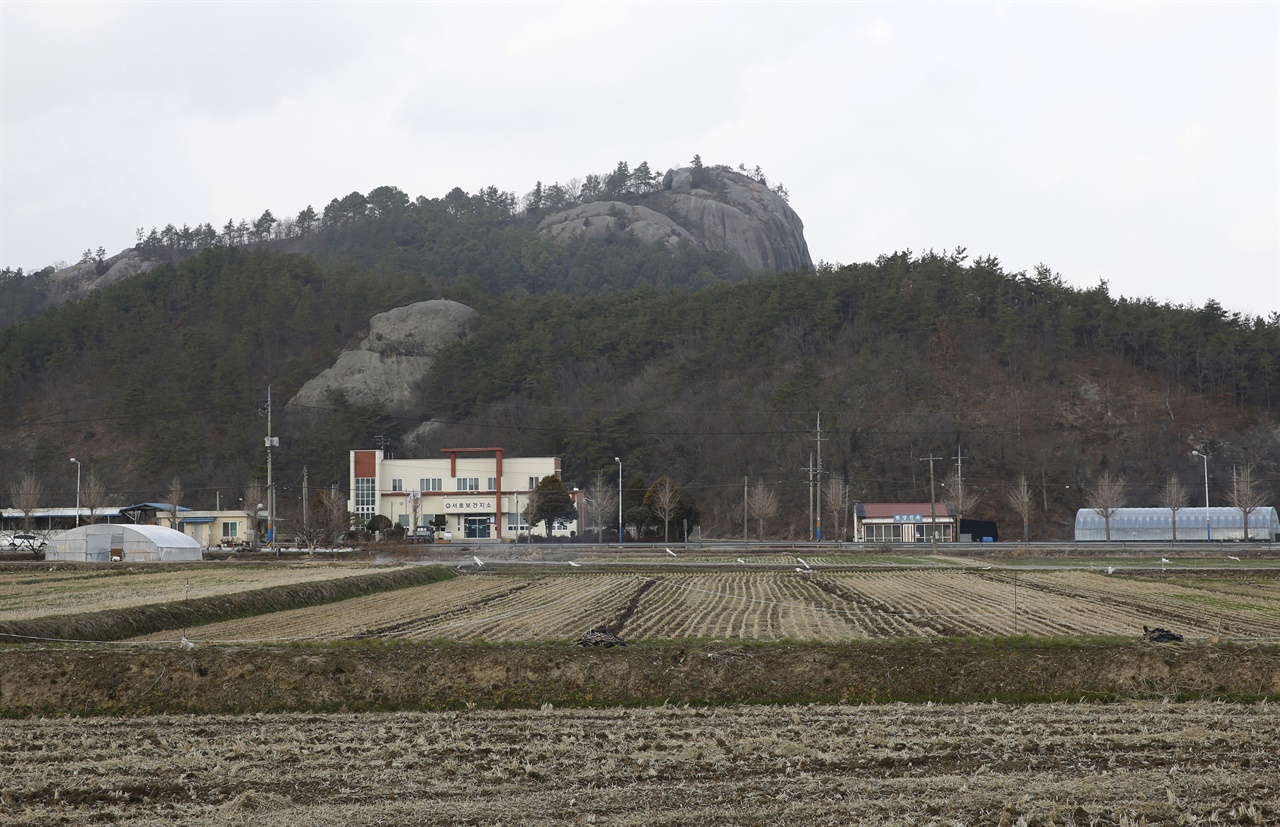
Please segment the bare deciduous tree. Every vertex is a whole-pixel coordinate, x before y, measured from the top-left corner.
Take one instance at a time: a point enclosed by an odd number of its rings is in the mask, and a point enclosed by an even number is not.
[[[23,529],[31,531],[31,515],[38,507],[45,493],[44,487],[36,475],[29,472],[10,485],[10,496],[15,508],[23,514]]]
[[[409,496],[411,520],[410,531],[411,534],[416,534],[421,522],[422,504],[420,492],[414,491]]]
[[[258,526],[259,517],[265,494],[264,484],[256,480],[251,480],[245,487],[242,508],[248,519],[247,531],[251,533],[251,546],[256,549],[259,545]]]
[[[89,524],[93,524],[96,519],[96,513],[101,510],[110,506],[111,497],[104,482],[91,470],[87,475],[82,487],[81,498],[82,503],[89,513]]]
[[[663,524],[664,530],[664,542],[669,541],[669,529],[671,521],[676,518],[681,502],[681,496],[678,486],[668,477],[664,475],[658,479],[646,494],[644,503]]]
[[[606,518],[616,513],[618,502],[616,489],[606,479],[607,471],[597,469],[585,492],[585,505],[587,518],[591,525],[596,526],[598,537],[597,542],[602,542],[603,524]]]
[[[349,527],[349,516],[346,510],[346,500],[335,484],[331,488],[319,490],[312,499],[313,506],[308,523],[299,534],[307,544],[310,551],[314,551],[317,546],[333,547]]]
[[[1032,493],[1026,478],[1025,474],[1020,474],[1018,483],[1009,489],[1006,494],[1007,503],[1022,517],[1023,525],[1023,542],[1029,542],[1029,517],[1032,506]]]
[[[335,485],[329,489],[323,490],[320,495],[317,516],[323,529],[319,539],[327,545],[336,545],[351,527],[351,514],[346,510],[347,500],[346,495]]]
[[[1123,477],[1114,476],[1109,472],[1104,472],[1086,494],[1085,503],[1087,507],[1097,512],[1104,520],[1106,542],[1111,540],[1110,527],[1110,520],[1117,510],[1124,506],[1124,491],[1125,481]]]
[[[1252,466],[1246,465],[1234,475],[1232,490],[1229,499],[1231,506],[1241,511],[1243,519],[1244,539],[1249,541],[1249,518],[1250,514],[1262,507],[1265,502],[1265,494],[1254,486],[1252,478]]]
[[[1161,506],[1170,510],[1171,516],[1172,540],[1177,542],[1177,512],[1187,506],[1189,494],[1187,486],[1175,475],[1170,475],[1160,492],[1160,500]]]
[[[824,496],[825,502],[832,516],[833,536],[838,540],[843,539],[842,527],[847,531],[847,514],[850,503],[851,489],[842,476],[832,474],[824,485]]]
[[[950,511],[956,515],[956,530],[958,539],[960,522],[965,513],[972,513],[977,507],[980,497],[976,490],[971,486],[964,485],[963,480],[959,473],[953,469],[943,482],[944,492],[944,503]]]
[[[179,477],[175,475],[171,480],[167,495],[168,501],[166,510],[169,515],[170,523],[170,528],[178,530],[179,526],[179,516],[180,502],[184,495],[183,488]]]
[[[528,528],[529,537],[532,538],[533,534],[533,530],[539,520],[538,514],[544,494],[536,488],[527,492],[526,499],[526,504],[521,514]],[[549,536],[551,530],[549,524],[547,531]]]
[[[779,505],[779,498],[777,493],[760,480],[750,491],[748,498],[748,510],[751,516],[758,520],[758,538],[763,541],[763,524],[766,519],[771,519],[776,515]]]

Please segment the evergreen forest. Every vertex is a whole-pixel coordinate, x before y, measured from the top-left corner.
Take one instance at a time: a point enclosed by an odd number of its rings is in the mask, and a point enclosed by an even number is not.
[[[267,387],[279,449],[274,459],[281,504],[299,499],[304,467],[312,489],[346,485],[348,450],[380,446],[434,456],[444,447],[502,445],[510,454],[559,455],[570,487],[616,478],[622,458],[628,514],[640,510],[657,479],[680,488],[683,520],[711,536],[741,536],[745,493],[759,486],[774,492],[780,505],[761,530],[767,537],[808,537],[814,470],[820,452],[823,475],[847,481],[852,501],[917,502],[947,501],[946,481],[958,464],[974,501],[966,516],[997,521],[1010,539],[1022,532],[1007,495],[1015,484],[1032,491],[1031,539],[1070,537],[1072,518],[1101,474],[1123,478],[1125,505],[1155,505],[1170,476],[1199,492],[1204,468],[1190,451],[1207,452],[1212,505],[1225,505],[1235,474],[1247,466],[1269,505],[1280,501],[1280,317],[1250,318],[1210,302],[1200,308],[1111,296],[1107,286],[1073,288],[1048,267],[1008,273],[994,256],[971,258],[965,250],[885,253],[877,261],[752,277],[731,254],[646,247],[624,233],[561,245],[537,234],[537,221],[565,191],[539,186],[521,199],[495,189],[412,200],[391,186],[334,200],[320,215],[309,207],[280,232],[274,219],[138,235],[138,243],[160,266],[60,307],[41,307],[40,274],[0,273],[0,303],[11,309],[0,337],[0,492],[30,474],[41,480],[46,505],[70,504],[76,485],[72,456],[105,481],[117,504],[162,499],[176,477],[193,509],[233,502],[266,473]],[[445,352],[418,393],[418,416],[393,416],[376,400],[332,396],[328,405],[301,410],[286,401],[367,332],[369,317],[394,307],[436,297],[463,302],[482,314],[473,334]],[[592,185],[623,200],[643,185],[615,172]],[[435,425],[418,444],[406,443],[406,434],[428,419]]]

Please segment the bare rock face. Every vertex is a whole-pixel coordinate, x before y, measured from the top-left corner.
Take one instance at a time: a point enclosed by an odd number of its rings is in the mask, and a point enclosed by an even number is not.
[[[381,399],[390,413],[400,415],[413,413],[414,389],[433,367],[436,356],[443,347],[465,337],[479,315],[474,309],[460,303],[446,300],[435,300],[415,303],[376,315],[370,320],[370,332],[358,348],[343,352],[334,365],[303,385],[290,404],[325,407],[328,403],[327,392],[333,390],[344,392],[348,400],[359,404]]]
[[[810,266],[812,262],[803,233],[803,222],[780,195],[750,177],[721,168],[698,167],[667,170],[661,190],[638,197],[639,205],[613,201],[590,202],[549,216],[540,223],[539,231],[561,242],[578,237],[596,237],[611,231],[629,233],[648,243],[663,243],[674,252],[682,241],[695,244],[700,249],[729,252],[739,256],[754,273],[769,273]]]
[[[157,266],[155,261],[146,259],[136,248],[130,248],[99,263],[94,261],[81,262],[50,274],[49,279],[51,297],[50,304],[57,305],[81,299],[94,291],[102,289],[134,275],[148,271]]]
[[[664,193],[669,200],[671,212],[679,216],[681,223],[709,249],[736,253],[755,273],[778,272],[810,266],[812,262],[803,233],[803,222],[782,197],[757,181],[735,172],[705,168],[683,168],[669,171],[664,178]]]
[[[539,229],[559,242],[579,237],[598,238],[610,232],[626,232],[632,234],[645,243],[663,243],[674,253],[682,241],[703,248],[701,243],[669,217],[643,206],[635,206],[615,201],[603,201],[584,204],[548,217],[539,224]]]

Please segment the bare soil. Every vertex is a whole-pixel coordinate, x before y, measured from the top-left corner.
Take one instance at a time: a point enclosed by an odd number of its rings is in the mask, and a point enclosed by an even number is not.
[[[303,714],[18,720],[0,728],[0,807],[6,825],[253,825],[257,827],[361,827],[365,825],[780,825],[1113,825],[1276,824],[1280,817],[1280,706],[1143,702],[1107,704],[842,705],[500,710],[425,713]]]

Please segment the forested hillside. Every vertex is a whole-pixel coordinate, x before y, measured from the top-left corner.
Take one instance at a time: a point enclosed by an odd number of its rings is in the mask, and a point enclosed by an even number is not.
[[[940,484],[960,453],[966,486],[982,495],[967,515],[998,520],[1017,535],[1005,493],[1023,475],[1034,491],[1033,537],[1063,536],[1087,489],[1103,471],[1125,477],[1127,505],[1155,505],[1158,487],[1175,474],[1197,489],[1203,468],[1188,452],[1208,451],[1213,504],[1224,504],[1233,466],[1249,466],[1271,504],[1280,501],[1280,318],[1246,319],[1212,304],[1190,308],[1112,298],[1105,287],[1075,290],[1045,267],[1031,274],[1006,273],[994,258],[969,260],[964,252],[887,255],[871,263],[749,277],[730,256],[688,249],[675,255],[619,235],[561,246],[539,237],[525,218],[458,191],[439,201],[393,202],[329,219],[327,231],[171,255],[173,262],[0,331],[0,492],[29,471],[41,478],[48,504],[69,504],[75,491],[74,455],[123,501],[162,498],[176,474],[193,508],[236,501],[251,478],[265,479],[266,388],[272,385],[281,502],[296,496],[304,465],[312,487],[347,483],[347,450],[382,443],[431,456],[447,445],[502,445],[511,452],[561,455],[568,484],[585,487],[598,470],[614,480],[622,457],[632,507],[653,480],[666,475],[682,489],[707,534],[740,533],[744,484],[766,483],[781,503],[768,529],[779,537],[808,535],[809,467],[821,414],[823,470],[848,480],[855,500],[928,500],[930,455]],[[479,328],[438,360],[439,369],[420,391],[421,417],[391,418],[375,400],[333,398],[327,406],[300,410],[282,403],[361,336],[372,314],[431,297],[454,299],[481,311]],[[428,417],[438,423],[424,443],[409,446],[402,435]]]

